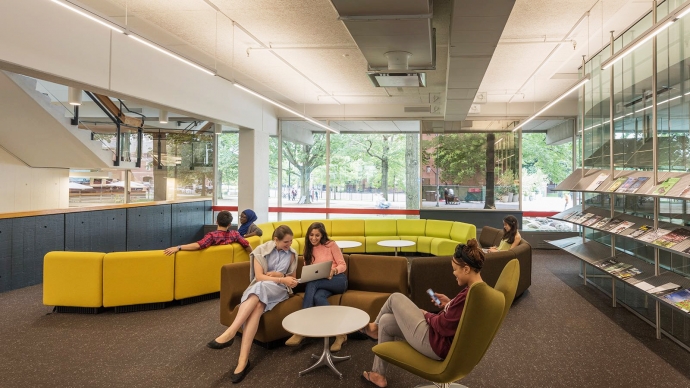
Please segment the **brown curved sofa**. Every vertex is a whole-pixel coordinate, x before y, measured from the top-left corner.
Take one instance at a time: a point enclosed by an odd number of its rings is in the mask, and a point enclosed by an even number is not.
[[[388,256],[353,254],[344,256],[347,266],[348,290],[343,294],[332,295],[329,299],[330,305],[342,305],[358,308],[368,313],[372,322],[391,293],[399,292],[408,295],[408,276],[407,259],[401,256]],[[220,307],[220,322],[229,327],[237,314],[242,294],[249,284],[249,261],[224,265],[221,270]],[[299,285],[291,297],[275,306],[272,310],[262,315],[258,330],[255,337],[256,341],[267,344],[291,335],[282,326],[282,321],[284,317],[302,308],[304,285]],[[299,279],[304,263],[303,258],[299,258],[297,273]]]
[[[410,295],[416,305],[428,311],[438,311],[438,307],[432,304],[425,291],[431,287],[435,292],[444,294],[452,297],[460,291],[455,279],[451,272],[451,255],[442,257],[419,257],[412,260],[410,268]],[[520,277],[516,293],[516,298],[522,294],[531,284],[532,262],[532,249],[529,243],[523,238],[518,246],[511,250],[486,253],[484,266],[481,272],[483,280],[490,286],[494,287],[504,267],[511,260],[517,257],[520,267]],[[482,229],[479,240],[482,247],[498,246],[504,231],[491,227],[486,226]]]

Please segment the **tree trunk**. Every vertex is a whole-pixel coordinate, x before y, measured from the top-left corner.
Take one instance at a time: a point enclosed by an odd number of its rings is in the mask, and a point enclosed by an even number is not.
[[[381,161],[382,161],[381,166],[382,173],[381,180],[381,186],[382,194],[385,200],[388,200],[388,181],[389,159],[389,152],[390,148],[389,139],[392,137],[384,135],[383,138],[383,145]]]
[[[309,184],[310,184],[310,179],[308,170],[304,166],[299,168],[300,173],[301,189],[301,197],[305,197],[304,204],[311,204]]]
[[[419,175],[419,148],[419,134],[406,134],[406,141],[405,157],[406,173],[404,185],[405,189],[406,205],[406,209],[419,209],[420,182]],[[416,216],[409,215],[406,217],[411,218]]]
[[[495,155],[495,134],[490,133],[487,134],[486,155],[486,189],[485,204],[484,209],[495,209],[494,181]]]

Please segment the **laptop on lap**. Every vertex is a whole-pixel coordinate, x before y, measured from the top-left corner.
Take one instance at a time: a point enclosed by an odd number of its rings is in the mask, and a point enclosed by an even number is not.
[[[330,275],[330,273],[332,266],[332,261],[325,261],[327,262],[316,263],[318,264],[307,265],[302,268],[301,277],[298,281],[300,283],[304,283],[315,280],[326,278]]]

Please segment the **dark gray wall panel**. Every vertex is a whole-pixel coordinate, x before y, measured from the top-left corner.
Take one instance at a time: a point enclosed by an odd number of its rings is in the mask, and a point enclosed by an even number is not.
[[[171,246],[171,205],[158,205],[154,206],[127,208],[127,251],[164,249]]]
[[[206,206],[204,200],[199,202],[177,203],[171,205],[171,217],[172,221],[171,242],[172,246],[191,243],[197,241],[203,237],[203,229],[206,217],[205,212]]]
[[[204,201],[205,207],[205,225],[210,225],[215,224],[215,221],[212,207],[214,202],[210,201]]]
[[[43,258],[49,251],[64,251],[64,214],[12,219],[12,288],[14,289],[42,283],[43,271]]]
[[[12,289],[11,275],[12,267],[12,257],[11,253],[12,241],[12,219],[2,219],[0,222],[0,292],[8,291]]]
[[[110,252],[127,251],[127,236],[126,231],[127,223],[126,219],[127,215],[126,209],[116,209],[112,210],[96,211],[65,214],[65,251]]]

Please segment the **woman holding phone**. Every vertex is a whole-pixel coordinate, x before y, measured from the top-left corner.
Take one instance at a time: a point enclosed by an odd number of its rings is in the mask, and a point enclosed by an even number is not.
[[[403,338],[416,350],[428,357],[437,360],[443,360],[447,356],[461,317],[469,288],[474,283],[483,282],[480,273],[484,263],[484,255],[476,239],[471,239],[466,244],[459,244],[456,248],[452,260],[453,274],[462,290],[452,299],[443,294],[433,293],[432,302],[436,303],[434,297],[438,298],[438,305],[443,309],[438,313],[430,313],[416,307],[414,303],[403,294],[395,293],[390,296],[382,308],[375,321],[367,325],[363,330],[365,334],[381,343]],[[387,363],[375,355],[372,371],[363,373],[362,378],[379,387],[387,387],[387,381],[385,375]]]

